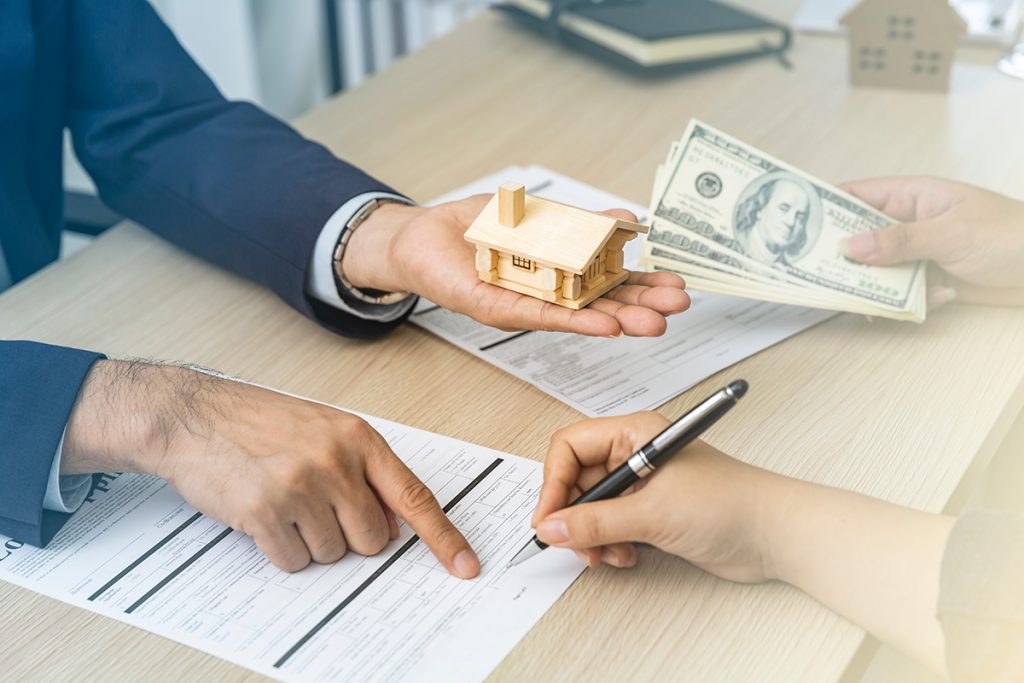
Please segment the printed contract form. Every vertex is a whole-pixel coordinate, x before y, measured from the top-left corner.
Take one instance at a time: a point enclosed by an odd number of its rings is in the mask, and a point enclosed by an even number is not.
[[[140,627],[281,680],[452,681],[484,679],[585,568],[568,550],[548,553],[535,564],[507,570],[505,564],[531,535],[529,521],[542,479],[542,464],[367,416],[403,460],[431,488],[457,527],[467,536],[481,559],[481,575],[470,582],[451,577],[403,522],[400,536],[378,555],[367,558],[351,553],[333,565],[313,565],[292,575],[274,568],[248,537],[197,512],[160,478],[133,474],[101,476],[88,501],[44,550],[0,537],[0,579]]]

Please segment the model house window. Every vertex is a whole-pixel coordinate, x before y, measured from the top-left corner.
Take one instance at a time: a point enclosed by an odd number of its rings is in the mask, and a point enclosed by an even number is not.
[[[533,265],[531,260],[524,257],[513,255],[512,260],[513,266],[519,268],[526,270],[533,271]]]
[[[873,69],[876,70],[883,70],[886,66],[886,62],[887,52],[885,48],[862,47],[859,53],[859,67],[863,70]]]
[[[913,71],[916,74],[921,74],[936,75],[941,71],[942,65],[942,54],[937,51],[926,52],[922,50],[915,51]]]
[[[891,40],[913,40],[914,34],[915,21],[913,17],[908,17],[890,16],[888,20],[888,38]]]

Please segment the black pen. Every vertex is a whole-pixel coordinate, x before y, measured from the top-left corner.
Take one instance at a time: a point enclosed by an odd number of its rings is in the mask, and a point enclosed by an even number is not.
[[[749,390],[745,380],[737,380],[717,392],[673,423],[636,452],[625,462],[574,501],[571,506],[608,499],[618,496],[635,483],[655,471],[658,466],[680,451],[714,424]],[[513,557],[506,567],[516,566],[549,547],[535,536]]]

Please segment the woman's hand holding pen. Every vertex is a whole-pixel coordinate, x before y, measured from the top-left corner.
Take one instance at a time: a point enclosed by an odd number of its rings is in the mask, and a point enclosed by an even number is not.
[[[596,483],[669,423],[657,413],[639,413],[627,416],[585,421],[555,434],[545,466],[545,480],[533,522],[541,542],[576,550],[590,566],[602,562],[622,568],[636,563],[636,549],[629,541],[648,542],[726,580],[749,583],[778,579],[799,588],[832,609],[940,672],[944,670],[942,633],[935,615],[942,553],[953,522],[950,518],[909,509],[848,491],[788,478],[738,461],[697,440],[621,497],[565,508],[566,504]]]
[[[544,483],[533,522],[540,540],[552,546],[575,549],[589,566],[603,562],[620,568],[634,565],[637,554],[633,541],[649,543],[721,577],[740,582],[757,582],[776,577],[770,551],[777,518],[784,513],[791,486],[799,482],[747,465],[698,440],[620,498],[565,508],[567,504],[600,480],[670,423],[660,414],[651,412],[582,422],[555,433],[545,464]]]

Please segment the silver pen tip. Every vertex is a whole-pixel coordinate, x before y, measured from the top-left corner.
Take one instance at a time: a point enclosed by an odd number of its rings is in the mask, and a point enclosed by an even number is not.
[[[535,539],[531,539],[510,561],[507,565],[507,568],[511,568],[520,564],[537,554],[539,554],[544,548],[539,545],[538,544]]]

